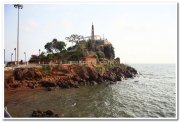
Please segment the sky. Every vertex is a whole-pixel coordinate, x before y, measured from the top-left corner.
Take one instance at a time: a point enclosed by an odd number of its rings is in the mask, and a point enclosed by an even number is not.
[[[103,36],[109,40],[112,43],[115,50],[115,56],[120,58],[122,63],[176,63],[177,59],[177,4],[174,2],[128,2],[106,3],[77,3],[40,4],[23,4],[23,9],[20,10],[20,29],[19,33],[20,39],[20,46],[19,50],[20,54],[20,59],[25,60],[24,51],[28,60],[32,54],[37,54],[40,52],[37,50],[45,51],[44,46],[46,43],[51,41],[55,38],[65,42],[67,45],[67,47],[72,45],[64,39],[68,36],[72,34],[79,34],[85,36],[90,36],[91,32],[91,26],[93,22],[95,35]],[[12,4],[4,4],[4,38],[5,60],[11,61],[11,53],[14,53],[14,48],[16,48],[17,40],[17,11]],[[13,59],[14,61],[14,54]]]

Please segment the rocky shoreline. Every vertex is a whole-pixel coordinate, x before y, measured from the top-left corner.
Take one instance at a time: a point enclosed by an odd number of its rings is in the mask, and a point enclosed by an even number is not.
[[[118,66],[112,67],[103,66],[87,65],[83,65],[71,64],[73,65],[68,65],[48,66],[44,66],[41,68],[17,68],[12,72],[14,73],[6,78],[5,79],[5,89],[9,90],[20,89],[24,89],[29,88],[33,89],[42,87],[47,88],[48,91],[50,91],[57,87],[64,88],[77,88],[81,86],[91,85],[95,85],[103,83],[107,84],[113,84],[117,82],[127,78],[131,78],[135,77],[138,73],[137,73],[136,69],[133,68],[129,66],[122,64]]]

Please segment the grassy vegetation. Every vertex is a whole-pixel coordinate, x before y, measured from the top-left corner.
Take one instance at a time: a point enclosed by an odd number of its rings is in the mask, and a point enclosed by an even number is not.
[[[94,65],[97,70],[98,71],[102,73],[104,73],[104,72],[109,70],[110,69],[115,67],[119,67],[124,71],[128,70],[127,69],[127,67],[130,67],[128,65],[124,64],[117,65],[115,64],[98,64]]]
[[[42,72],[47,75],[51,76],[52,74],[51,73],[51,69],[49,65],[42,65],[42,67],[41,72]]]
[[[94,65],[97,71],[103,73],[106,71],[108,71],[111,66],[108,64],[98,64]]]

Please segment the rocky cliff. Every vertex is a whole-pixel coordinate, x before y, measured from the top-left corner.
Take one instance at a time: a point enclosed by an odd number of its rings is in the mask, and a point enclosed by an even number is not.
[[[73,87],[77,88],[80,86],[90,85],[94,85],[103,83],[108,84],[116,83],[116,81],[120,81],[126,78],[133,78],[137,73],[137,71],[133,68],[129,66],[123,64],[119,64],[121,65],[117,67],[107,67],[109,68],[100,67],[93,65],[70,65],[50,66],[44,66],[41,68],[16,68],[11,76],[7,77],[5,83],[5,88],[8,89],[28,88],[32,88],[32,89],[40,87],[44,87],[48,89],[49,90],[51,90],[56,87],[66,88],[70,88]]]

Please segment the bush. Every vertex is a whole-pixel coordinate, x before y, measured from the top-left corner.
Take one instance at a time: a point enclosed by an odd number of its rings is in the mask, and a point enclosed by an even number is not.
[[[99,59],[100,58],[105,58],[105,54],[101,51],[100,50],[96,52],[96,53]]]

